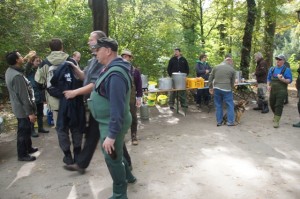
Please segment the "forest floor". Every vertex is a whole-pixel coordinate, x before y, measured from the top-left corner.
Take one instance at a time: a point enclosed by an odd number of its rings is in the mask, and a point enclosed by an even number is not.
[[[139,145],[133,147],[130,142],[130,132],[126,137],[126,143],[133,162],[133,173],[138,179],[137,183],[128,185],[128,198],[133,199],[238,199],[298,199],[300,195],[300,129],[292,127],[292,124],[299,121],[295,90],[290,90],[289,104],[285,105],[279,129],[272,128],[273,113],[264,114],[251,110],[255,105],[250,103],[242,118],[240,125],[232,127],[225,126],[217,127],[215,119],[215,111],[208,112],[206,108],[198,109],[193,103],[189,106],[186,117],[182,115],[182,111],[178,114],[167,107],[155,106],[150,108],[150,117],[148,121],[140,120],[138,133]],[[35,155],[37,160],[29,163],[17,161],[16,148],[16,136],[14,131],[0,133],[0,199],[9,199],[28,198],[33,199],[82,199],[106,199],[112,195],[112,181],[99,148],[95,152],[92,162],[84,175],[74,172],[64,171],[62,161],[63,155],[59,147],[55,130],[50,128],[51,132],[32,139],[34,146],[39,147],[39,151]]]

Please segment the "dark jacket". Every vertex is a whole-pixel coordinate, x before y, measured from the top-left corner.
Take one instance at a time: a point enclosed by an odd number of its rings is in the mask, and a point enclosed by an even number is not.
[[[37,69],[33,68],[31,63],[27,63],[25,66],[25,75],[26,77],[30,82],[34,91],[35,103],[38,104],[43,103],[44,101],[43,96],[43,92],[40,87],[34,79]]]
[[[78,127],[82,133],[85,126],[85,110],[83,100],[83,96],[77,96],[71,99],[66,99],[62,93],[59,103],[59,108],[57,122],[57,127]],[[67,63],[57,68],[51,80],[51,85],[54,87],[59,88],[62,92],[66,90],[74,90],[78,88],[82,87],[82,81],[75,78],[71,65]]]
[[[175,57],[172,57],[169,61],[168,67],[167,70],[170,77],[171,77],[173,72],[177,72],[186,73],[188,76],[189,72],[189,66],[187,60],[183,57],[182,56],[178,58],[174,56]]]
[[[258,83],[267,83],[268,67],[266,61],[262,58],[258,60],[257,63],[255,74],[257,82]]]
[[[197,77],[201,77],[206,80],[208,80],[209,76],[209,73],[210,73],[212,69],[208,63],[206,62],[204,63],[199,61],[196,66],[196,73]],[[206,74],[206,70],[209,70],[209,72],[208,74]]]

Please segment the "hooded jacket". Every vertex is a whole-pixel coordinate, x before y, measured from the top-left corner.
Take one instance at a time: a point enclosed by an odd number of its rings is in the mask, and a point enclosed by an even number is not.
[[[62,51],[52,51],[48,57],[47,55],[47,60],[53,65],[59,65],[65,61],[66,61],[69,56],[68,54]],[[47,76],[49,69],[50,66],[48,65],[43,61],[41,65],[38,69],[35,75],[35,81],[38,83],[43,85],[46,84],[47,80]],[[59,108],[59,99],[56,98],[49,95],[49,94],[46,90],[46,99],[49,109],[53,111],[54,110],[58,110]]]

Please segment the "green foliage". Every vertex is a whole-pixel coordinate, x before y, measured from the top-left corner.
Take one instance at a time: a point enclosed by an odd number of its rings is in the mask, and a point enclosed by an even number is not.
[[[210,66],[214,66],[223,61],[225,54],[229,53],[233,55],[235,65],[239,71],[242,41],[247,13],[246,6],[246,1],[222,0],[140,0],[117,0],[109,2],[109,36],[118,40],[120,52],[124,49],[130,49],[134,55],[134,65],[139,67],[144,75],[148,75],[150,79],[154,80],[162,76],[167,76],[166,69],[175,47],[180,47],[184,57],[188,60],[190,67],[190,77],[195,76],[195,65],[200,53],[207,53]],[[92,16],[86,0],[1,0],[0,5],[0,55],[0,74],[4,73],[7,66],[4,59],[5,52],[17,49],[24,55],[30,50],[36,50],[43,58],[49,54],[48,41],[54,37],[61,38],[64,42],[65,51],[70,54],[76,50],[82,53],[81,65],[84,66],[90,57],[87,42],[89,34],[92,30]],[[291,1],[279,0],[275,2],[271,0],[257,0],[258,14],[253,37],[251,56],[257,51],[264,52],[264,28],[267,19],[264,12],[267,8],[276,8],[274,13],[271,17],[275,17],[277,26],[276,30],[275,49],[274,53],[284,53],[290,60],[293,71],[300,57],[300,49],[299,40],[300,28],[294,8],[300,8],[299,1]],[[250,71],[254,70],[256,64],[252,61]],[[200,18],[200,6],[202,6],[203,18]],[[201,24],[204,28],[201,33]],[[281,5],[276,7],[273,5]]]

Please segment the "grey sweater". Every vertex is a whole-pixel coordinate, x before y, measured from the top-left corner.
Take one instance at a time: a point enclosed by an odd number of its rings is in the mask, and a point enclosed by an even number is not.
[[[232,91],[234,87],[236,73],[232,66],[228,64],[225,61],[215,67],[213,69],[209,77],[209,82],[208,84],[210,89],[214,88],[228,91]]]
[[[14,114],[17,118],[26,118],[30,115],[35,114],[36,108],[34,101],[33,92],[32,88],[30,84],[30,80],[29,82],[22,73],[22,72],[18,70],[18,68],[14,66],[10,66],[7,70],[5,74],[5,78],[7,87],[9,92],[10,100],[12,105],[12,109]]]

